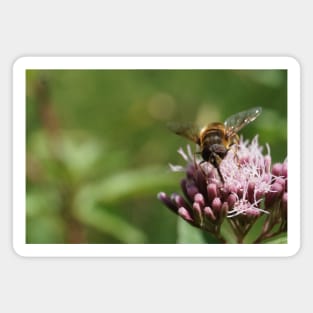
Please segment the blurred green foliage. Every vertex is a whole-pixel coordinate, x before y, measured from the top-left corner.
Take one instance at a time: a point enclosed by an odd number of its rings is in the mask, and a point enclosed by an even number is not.
[[[188,231],[190,225],[177,223],[177,217],[157,200],[156,195],[159,191],[178,192],[181,174],[169,172],[168,163],[178,164],[182,161],[177,153],[178,147],[187,145],[187,141],[170,133],[165,125],[168,120],[194,122],[201,126],[213,121],[222,121],[232,114],[256,106],[263,106],[263,114],[241,132],[250,139],[257,133],[261,144],[269,143],[273,162],[283,161],[287,155],[287,72],[283,70],[27,70],[27,199],[27,243],[138,243],[215,242],[213,238],[203,235],[197,230]]]

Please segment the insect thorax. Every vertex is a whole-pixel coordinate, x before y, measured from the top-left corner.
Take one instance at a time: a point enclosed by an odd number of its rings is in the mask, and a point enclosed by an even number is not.
[[[224,141],[225,134],[224,125],[220,123],[213,123],[202,129],[200,133],[200,139],[201,145],[203,145],[222,144]]]

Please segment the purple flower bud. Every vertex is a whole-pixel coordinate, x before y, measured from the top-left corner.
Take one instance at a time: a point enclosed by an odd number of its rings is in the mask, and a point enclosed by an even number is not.
[[[248,185],[248,192],[247,197],[248,195],[248,201],[251,203],[255,202],[254,201],[255,187],[255,183],[251,182]]]
[[[276,182],[272,185],[271,190],[274,194],[275,194],[277,198],[280,196],[283,191],[284,188],[283,187],[280,183],[276,183]]]
[[[221,209],[220,220],[221,221],[227,216],[229,208],[229,206],[227,202],[224,202]]]
[[[238,189],[237,192],[238,197],[241,198],[243,197],[243,189]]]
[[[211,220],[215,221],[216,219],[216,217],[213,212],[211,208],[207,206],[207,207],[204,208],[204,213],[206,217],[210,220]]]
[[[257,190],[259,191],[256,191],[255,196],[255,201],[258,201],[264,196],[265,192],[266,191],[261,190]]]
[[[172,201],[176,204],[177,207],[183,207],[187,208],[189,206],[188,204],[183,197],[177,194],[173,194],[171,197]]]
[[[194,177],[195,179],[195,183],[201,193],[205,193],[206,189],[206,181],[205,177],[203,173],[199,168],[195,173]]]
[[[202,226],[202,222],[203,220],[201,208],[199,203],[195,202],[194,202],[192,207],[193,211],[194,220],[196,224],[200,227]]]
[[[225,191],[228,191],[226,192],[231,193],[235,194],[239,191],[238,190],[237,186],[236,186],[232,184],[230,185],[228,185],[226,189],[225,187]]]
[[[288,169],[287,162],[284,162],[282,166],[282,176],[285,178],[289,177],[288,176]]]
[[[262,182],[267,183],[265,184],[270,184],[272,179],[272,175],[270,174],[265,173],[262,177]]]
[[[183,207],[180,207],[178,210],[178,214],[185,220],[188,222],[193,224],[194,221],[193,220],[187,209]]]
[[[210,204],[213,200],[213,199],[217,197],[217,185],[214,183],[210,183],[211,184],[208,184],[207,188],[208,200]]]
[[[260,210],[253,208],[248,208],[245,212],[246,215],[250,217],[256,217],[260,216],[261,213]]]
[[[195,169],[195,168],[194,164],[191,163],[190,165],[189,163],[186,169],[186,172],[187,178],[192,179],[194,175]]]
[[[273,165],[272,170],[272,174],[276,176],[281,176],[282,174],[282,167],[283,167],[281,163],[277,163]]]
[[[219,213],[221,209],[222,203],[221,199],[216,197],[216,198],[213,199],[212,203],[212,207],[213,211]]]
[[[239,159],[239,165],[245,165],[245,164],[249,163],[249,156],[247,155],[243,156]]]
[[[237,200],[236,196],[234,194],[230,194],[227,199],[228,204],[229,208],[233,208],[233,207],[235,204]]]
[[[181,188],[186,198],[190,201],[192,201],[192,199],[190,199],[190,198],[187,191],[187,179],[182,179],[181,182]]]
[[[271,188],[271,191],[266,194],[265,201],[265,206],[267,209],[271,209],[275,202],[280,196],[283,191],[283,189],[282,185],[278,183],[274,183]]]
[[[285,181],[285,179],[281,177],[277,177],[275,180],[275,183],[281,184],[281,185],[284,191],[285,188],[286,179]]]
[[[202,209],[205,205],[205,200],[202,194],[201,193],[197,193],[194,197],[194,200],[197,204],[198,202],[200,206]]]
[[[169,197],[163,192],[159,192],[157,196],[157,198],[161,201],[170,209],[174,212],[177,213],[178,209],[177,207]]]
[[[199,192],[198,188],[192,183],[187,183],[186,186],[186,190],[187,194],[190,199],[194,199],[195,194]]]

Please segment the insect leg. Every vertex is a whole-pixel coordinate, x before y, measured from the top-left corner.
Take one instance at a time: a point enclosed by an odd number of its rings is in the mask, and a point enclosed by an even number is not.
[[[213,166],[217,169],[217,171],[222,183],[224,184],[225,183],[222,173],[221,173],[219,165],[221,164],[222,160],[222,159],[218,154],[213,152],[212,155],[212,162],[211,162]]]
[[[218,173],[220,177],[222,183],[224,184],[225,182],[222,174],[219,167],[216,167]]]

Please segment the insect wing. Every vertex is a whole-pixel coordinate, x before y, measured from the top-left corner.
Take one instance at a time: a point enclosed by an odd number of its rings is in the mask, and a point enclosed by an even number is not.
[[[170,130],[178,135],[182,136],[196,143],[199,143],[199,131],[198,127],[193,124],[189,123],[169,122],[167,125]]]
[[[262,107],[254,107],[256,108],[248,109],[250,110],[240,112],[229,117],[224,123],[226,130],[227,136],[229,137],[235,133],[236,133],[248,124],[253,121],[260,115],[262,111]]]

